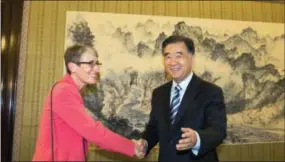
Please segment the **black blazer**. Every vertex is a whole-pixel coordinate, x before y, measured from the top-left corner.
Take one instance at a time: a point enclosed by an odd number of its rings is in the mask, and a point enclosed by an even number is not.
[[[148,147],[147,154],[159,141],[159,153],[158,162],[179,162],[202,161],[209,162],[214,161],[218,161],[216,150],[216,147],[221,144],[226,135],[226,114],[223,93],[220,87],[205,81],[199,78],[194,74],[189,84],[188,85],[182,100],[177,114],[175,119],[175,123],[171,126],[170,119],[170,96],[172,81],[169,82],[153,90],[151,105],[152,103],[152,108],[149,121],[146,127],[143,137],[148,143]],[[201,142],[200,148],[197,156],[193,154],[191,149],[186,151],[177,151],[176,146],[182,134],[181,127],[188,127],[194,129],[199,134]]]

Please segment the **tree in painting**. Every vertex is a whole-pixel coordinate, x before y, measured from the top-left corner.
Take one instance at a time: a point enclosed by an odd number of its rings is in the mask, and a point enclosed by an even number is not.
[[[82,44],[93,47],[94,45],[94,41],[95,37],[91,31],[89,25],[88,27],[88,22],[84,20],[80,20],[72,24],[68,29],[68,35],[70,39],[71,39],[74,44]]]

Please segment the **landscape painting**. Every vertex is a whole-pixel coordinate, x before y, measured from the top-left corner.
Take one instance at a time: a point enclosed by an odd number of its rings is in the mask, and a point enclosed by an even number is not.
[[[102,63],[100,74],[100,82],[95,85],[89,85],[82,92],[87,110],[94,118],[94,120],[99,120],[110,129],[128,138],[140,138],[148,120],[151,109],[151,97],[153,89],[169,81],[163,66],[163,58],[161,54],[161,44],[169,35],[181,35],[190,37],[195,42],[196,56],[193,70],[198,76],[221,87],[224,93],[227,116],[227,139],[223,142],[228,144],[284,141],[284,89],[285,85],[284,66],[284,24],[257,22],[222,20],[178,17],[122,14],[70,11],[66,13],[65,48],[74,44],[83,44],[94,47],[99,52],[99,59]]]

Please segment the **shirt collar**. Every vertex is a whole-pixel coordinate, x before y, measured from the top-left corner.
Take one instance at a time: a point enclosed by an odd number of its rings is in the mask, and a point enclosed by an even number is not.
[[[61,81],[66,82],[76,87],[77,89],[77,86],[72,78],[70,74],[66,73],[63,77]]]
[[[183,80],[179,83],[179,86],[183,89],[181,90],[186,90],[187,87],[191,80],[193,76],[193,72],[191,70],[191,73]],[[178,85],[173,79],[172,89],[174,89],[174,87]]]

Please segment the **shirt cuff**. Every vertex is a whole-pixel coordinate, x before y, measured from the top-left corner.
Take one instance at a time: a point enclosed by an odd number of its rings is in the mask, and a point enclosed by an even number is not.
[[[199,134],[195,131],[196,136],[197,140],[196,144],[195,145],[192,149],[192,153],[197,156],[198,154],[198,152],[200,148],[200,138]]]
[[[148,143],[145,139],[144,141],[146,146],[145,147],[144,153],[146,154],[146,153],[148,149]]]

